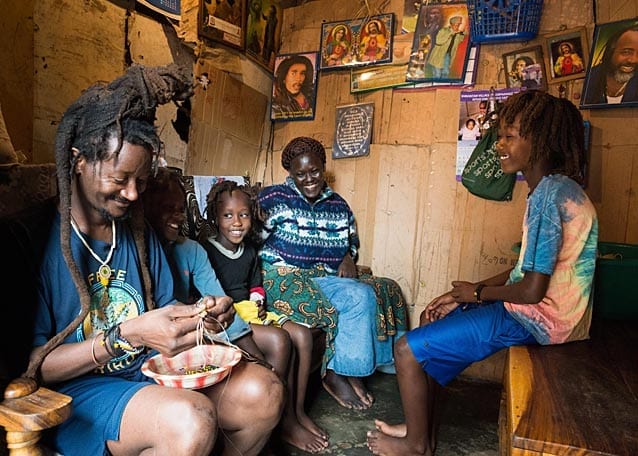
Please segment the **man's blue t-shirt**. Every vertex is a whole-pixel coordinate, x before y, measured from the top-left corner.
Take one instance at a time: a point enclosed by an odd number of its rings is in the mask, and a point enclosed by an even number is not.
[[[129,225],[125,222],[116,222],[116,247],[109,263],[112,273],[108,289],[109,304],[102,309],[103,287],[95,276],[100,264],[83,244],[75,232],[71,231],[71,247],[73,256],[83,277],[88,285],[91,298],[90,313],[81,325],[67,337],[64,343],[83,341],[101,331],[105,331],[116,324],[137,316],[146,311],[143,293],[141,266],[145,260],[140,260]],[[78,315],[81,309],[79,295],[62,254],[60,242],[60,215],[57,213],[51,230],[40,271],[39,290],[39,305],[35,321],[34,346],[41,346],[63,329]],[[157,308],[174,303],[172,274],[161,246],[154,232],[147,226],[146,233],[148,258],[153,291],[153,299]],[[140,366],[149,355],[148,351],[138,355],[127,355],[112,360],[104,366],[96,369],[96,373],[122,376],[128,378],[138,378]],[[83,235],[92,250],[102,259],[107,259],[111,244],[95,240]]]

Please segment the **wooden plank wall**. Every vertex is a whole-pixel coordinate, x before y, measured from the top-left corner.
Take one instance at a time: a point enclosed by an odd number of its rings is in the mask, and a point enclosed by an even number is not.
[[[474,280],[498,272],[515,257],[510,246],[518,241],[527,185],[518,182],[512,203],[489,202],[472,196],[454,180],[458,108],[458,89],[442,89],[408,93],[390,89],[355,95],[349,93],[349,71],[324,72],[319,76],[317,114],[314,121],[270,124],[266,117],[268,90],[263,71],[247,63],[241,54],[202,44],[196,34],[196,0],[183,0],[183,19],[177,33],[193,49],[194,73],[198,75],[208,67],[211,75],[217,71],[222,85],[211,91],[208,99],[199,92],[193,101],[193,140],[188,147],[177,139],[170,124],[176,109],[157,113],[170,164],[184,167],[192,174],[249,174],[266,185],[284,179],[278,156],[283,146],[296,135],[313,135],[330,149],[333,139],[335,106],[370,101],[375,103],[373,142],[369,157],[329,161],[328,170],[334,178],[333,185],[350,203],[357,214],[362,237],[362,262],[371,265],[376,273],[398,279],[416,316],[431,298],[446,290],[455,278]],[[15,46],[2,46],[3,62],[0,72],[4,86],[0,96],[9,135],[22,139],[19,121],[28,111],[7,94],[21,94],[33,83],[33,162],[53,161],[54,130],[65,107],[91,82],[113,79],[125,66],[125,54],[129,51],[133,61],[157,66],[174,60],[161,24],[135,12],[130,13],[114,2],[61,2],[43,0],[16,3],[7,18],[18,18],[24,29],[33,21],[33,71],[18,63],[29,48],[29,39],[15,42],[16,30],[7,20],[0,21],[0,35],[5,43],[14,38]],[[638,178],[637,109],[628,108],[583,111],[592,124],[592,141],[589,192],[599,212],[601,241],[638,243],[638,212],[635,187]],[[505,87],[501,55],[521,47],[544,43],[541,35],[585,25],[591,39],[594,24],[638,16],[638,0],[545,0],[540,36],[531,42],[481,46],[476,88]],[[372,13],[395,12],[399,21],[405,0],[354,2],[315,0],[285,10],[281,53],[318,50],[321,22],[363,16],[366,3]],[[201,104],[218,105],[221,121],[197,117]],[[582,79],[567,82],[567,96],[577,104],[582,87]],[[550,92],[558,94],[558,87],[550,84]],[[267,143],[272,129],[272,144]]]
[[[280,182],[284,175],[279,164],[280,151],[289,140],[299,135],[309,135],[321,140],[331,154],[336,106],[360,102],[373,102],[375,106],[372,149],[369,156],[351,159],[329,160],[328,170],[334,177],[333,187],[348,200],[357,216],[362,238],[361,261],[371,266],[376,273],[394,278],[400,283],[409,302],[414,304],[412,318],[413,323],[425,305],[434,297],[448,289],[451,281],[457,279],[476,280],[500,272],[516,258],[511,246],[520,240],[521,224],[527,190],[525,183],[517,182],[513,202],[492,202],[472,196],[455,179],[456,139],[459,110],[459,89],[443,89],[408,92],[389,89],[353,95],[349,90],[349,70],[321,73],[319,78],[316,117],[313,121],[275,124],[272,150],[265,166],[264,183]],[[285,10],[284,23],[283,52],[317,51],[321,22],[357,17],[364,14],[356,3],[319,0]],[[592,23],[592,8],[579,2],[561,2],[548,0],[545,5],[541,27],[544,33]],[[481,46],[477,88],[505,87],[501,54],[532,45],[536,42]],[[369,2],[371,14],[394,11],[400,21],[404,0],[393,0],[386,8],[374,10],[385,1]],[[570,86],[572,92],[580,92],[579,81]]]

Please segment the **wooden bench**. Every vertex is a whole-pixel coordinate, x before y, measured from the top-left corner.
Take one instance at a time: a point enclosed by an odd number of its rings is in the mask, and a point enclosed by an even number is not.
[[[504,384],[499,421],[500,454],[516,456],[561,455],[603,455],[638,456],[638,324],[634,321],[594,320],[589,340],[553,346],[513,347],[509,349],[504,375]]]

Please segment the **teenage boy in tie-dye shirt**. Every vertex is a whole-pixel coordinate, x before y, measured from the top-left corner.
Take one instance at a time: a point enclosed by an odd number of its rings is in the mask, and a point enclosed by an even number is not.
[[[529,187],[519,260],[514,268],[477,283],[453,281],[451,290],[430,302],[421,315],[421,326],[410,331],[398,341],[394,349],[396,370],[405,418],[405,423],[392,425],[380,420],[375,420],[376,430],[368,432],[367,443],[372,454],[391,456],[413,454],[432,455],[436,444],[434,405],[437,391],[472,363],[512,345],[553,344],[588,338],[591,316],[591,298],[598,237],[598,223],[595,209],[581,186],[585,161],[583,118],[577,108],[570,102],[539,91],[527,90],[508,97],[499,114],[499,137],[496,148],[503,171],[509,173],[522,172]]]

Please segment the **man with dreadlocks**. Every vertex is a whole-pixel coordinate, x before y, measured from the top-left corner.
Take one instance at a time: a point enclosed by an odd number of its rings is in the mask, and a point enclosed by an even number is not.
[[[508,97],[499,115],[499,138],[496,148],[503,171],[509,173],[522,172],[529,187],[519,259],[514,268],[480,282],[453,281],[451,290],[430,302],[421,315],[421,326],[408,332],[395,346],[395,359],[405,423],[394,425],[375,420],[377,430],[368,432],[367,443],[373,454],[387,456],[432,455],[436,444],[434,408],[437,392],[471,364],[509,346],[538,344],[545,345],[588,339],[592,310],[592,286],[596,257],[598,225],[595,209],[582,187],[585,165],[583,119],[577,108],[570,102],[539,91],[527,90]]]
[[[171,356],[197,345],[197,326],[205,308],[207,328],[216,322],[226,327],[232,319],[232,301],[227,297],[205,297],[199,305],[174,305],[171,271],[156,235],[144,221],[139,198],[157,161],[161,143],[153,125],[157,105],[186,100],[192,93],[192,75],[173,64],[154,68],[132,65],[125,74],[107,85],[98,84],[89,88],[64,112],[56,137],[56,162],[58,170],[59,212],[54,222],[40,272],[39,307],[35,325],[34,349],[28,374],[38,370],[44,383],[73,398],[73,414],[47,437],[49,445],[65,455],[209,455],[219,442],[222,455],[257,455],[267,441],[282,412],[284,400],[283,385],[271,371],[255,364],[239,363],[233,370],[229,380],[198,391],[158,386],[140,372],[141,364],[156,352]]]

